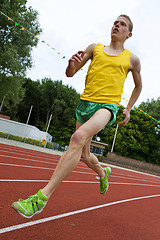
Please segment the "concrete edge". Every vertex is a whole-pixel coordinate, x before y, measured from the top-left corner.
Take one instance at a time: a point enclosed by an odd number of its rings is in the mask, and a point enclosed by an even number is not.
[[[56,150],[49,149],[40,147],[39,146],[35,146],[30,144],[25,143],[12,140],[3,138],[0,138],[0,143],[5,144],[12,145],[10,146],[15,146],[27,149],[34,150],[47,153],[55,155],[59,155],[59,156],[63,155],[64,152],[63,152]]]

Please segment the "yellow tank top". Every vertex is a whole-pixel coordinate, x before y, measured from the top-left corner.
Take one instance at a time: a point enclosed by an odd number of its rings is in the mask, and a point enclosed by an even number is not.
[[[93,57],[86,76],[84,92],[81,94],[80,99],[93,102],[102,103],[113,103],[118,105],[119,107],[121,100],[121,98],[123,91],[124,82],[127,76],[128,69],[130,60],[131,52],[126,49],[120,54],[116,56],[112,56],[105,53],[104,50],[104,45],[103,45],[99,43],[95,47],[93,53]]]

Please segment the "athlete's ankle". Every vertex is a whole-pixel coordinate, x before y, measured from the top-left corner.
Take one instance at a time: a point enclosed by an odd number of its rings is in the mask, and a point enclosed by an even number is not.
[[[42,193],[46,198],[47,196],[47,201],[50,197],[51,195],[52,194],[48,192],[45,188],[45,186],[42,190],[41,188]]]
[[[104,178],[105,176],[105,170],[103,168],[102,171],[100,175],[99,176],[100,178]]]

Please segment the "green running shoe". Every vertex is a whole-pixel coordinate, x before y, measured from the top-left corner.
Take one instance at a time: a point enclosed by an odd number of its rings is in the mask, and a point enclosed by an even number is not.
[[[46,205],[47,201],[47,197],[43,195],[41,190],[39,190],[37,194],[31,196],[27,199],[26,200],[20,199],[12,204],[12,208],[16,211],[22,216],[26,218],[30,218],[36,214],[39,214],[43,209]]]
[[[98,179],[100,180],[100,194],[104,194],[108,191],[109,185],[108,180],[111,173],[111,168],[109,167],[105,167],[107,168],[104,168],[105,173],[105,177],[103,178]]]

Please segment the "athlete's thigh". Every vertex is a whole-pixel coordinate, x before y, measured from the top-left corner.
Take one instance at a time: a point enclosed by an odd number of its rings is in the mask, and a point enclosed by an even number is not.
[[[105,125],[109,122],[111,118],[111,114],[109,110],[105,109],[101,109],[97,111],[88,121],[84,123],[79,123],[81,122],[77,121],[76,126],[76,130],[79,129],[81,130],[86,137],[86,143],[83,148],[82,153],[82,157],[90,154],[90,147],[91,141],[94,135],[98,133],[101,129],[103,129]]]
[[[80,129],[81,129],[88,138],[88,140],[97,133],[104,128],[106,124],[110,121],[111,117],[111,114],[109,110],[105,109],[99,109],[88,121],[81,125],[80,123],[78,127]]]

